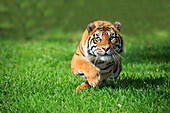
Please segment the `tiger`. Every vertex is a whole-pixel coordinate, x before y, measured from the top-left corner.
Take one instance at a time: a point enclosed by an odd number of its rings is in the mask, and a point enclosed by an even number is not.
[[[97,20],[90,22],[84,32],[81,40],[72,58],[71,63],[71,70],[73,74],[82,76],[87,80],[84,82],[76,88],[76,91],[84,90],[87,88],[93,87],[95,88],[99,86],[104,82],[107,80],[109,80],[113,81],[113,79],[116,81],[121,71],[122,71],[121,56],[124,50],[124,43],[123,36],[120,34],[121,24],[118,20],[113,25],[111,22],[103,20]]]

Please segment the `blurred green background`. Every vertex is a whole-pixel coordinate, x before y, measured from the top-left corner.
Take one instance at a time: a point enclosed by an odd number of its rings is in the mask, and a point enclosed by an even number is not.
[[[36,38],[36,36],[41,35],[49,31],[59,32],[57,31],[68,32],[76,32],[83,31],[86,27],[89,22],[96,19],[107,20],[112,22],[119,21],[122,23],[122,33],[131,36],[131,35],[136,36],[144,33],[150,33],[154,31],[163,31],[166,35],[170,29],[169,23],[170,19],[170,4],[169,0],[145,0],[147,1],[139,0],[109,0],[105,1],[99,0],[49,0],[51,1],[43,0],[0,0],[0,37],[11,38]]]

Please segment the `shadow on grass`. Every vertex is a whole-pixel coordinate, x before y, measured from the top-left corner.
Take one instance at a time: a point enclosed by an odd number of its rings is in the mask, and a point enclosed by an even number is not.
[[[170,60],[170,56],[169,58],[170,52],[170,45],[166,44],[164,45],[154,45],[150,46],[142,45],[141,46],[137,45],[133,45],[133,47],[127,48],[127,50],[125,54],[124,53],[124,57],[123,62],[126,63],[145,63],[149,62],[154,63],[158,63],[167,62],[167,64]]]
[[[142,78],[134,79],[126,77],[122,79],[117,81],[118,86],[117,87],[121,88],[125,88],[125,89],[129,87],[136,88],[134,89],[139,89],[143,88],[141,89],[146,89],[151,86],[152,88],[163,85],[164,83],[165,85],[166,77],[152,78],[153,77],[148,78],[140,79]]]
[[[161,96],[162,94],[164,99],[168,99],[169,95],[169,93],[167,89],[169,86],[168,76],[165,77],[153,78],[146,78],[142,79],[138,78],[139,79],[134,79],[126,77],[122,78],[124,79],[118,80],[116,81],[118,82],[113,82],[109,81],[104,84],[102,84],[99,88],[101,89],[105,87],[109,88],[113,88],[113,90],[121,90],[121,89],[129,91],[127,90],[129,89],[133,91],[138,90],[144,91],[148,91],[152,93],[156,93],[156,94]]]
[[[129,77],[123,77],[122,79],[118,79],[116,82],[108,81],[100,86],[100,88],[106,87],[110,87],[114,89],[130,89],[128,88],[136,89],[140,89],[147,90],[148,88],[152,88],[152,89],[163,86],[164,85],[168,84],[168,80],[167,82],[168,78],[169,80],[168,75],[165,77],[153,78],[152,76],[145,78],[141,79],[143,78],[134,79]]]

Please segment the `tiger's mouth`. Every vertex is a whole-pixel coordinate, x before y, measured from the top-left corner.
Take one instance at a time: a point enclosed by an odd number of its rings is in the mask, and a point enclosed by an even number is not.
[[[118,56],[116,55],[120,56],[121,52],[120,52],[116,50],[111,50],[113,51],[105,51],[107,52],[103,51],[96,51],[93,53],[99,56]]]
[[[116,61],[121,57],[117,54],[115,53],[113,54],[109,54],[111,55],[107,54],[102,55],[98,54],[97,56],[97,60],[98,58],[99,60],[107,62],[107,61],[111,62],[109,61]]]
[[[104,52],[95,53],[98,54],[96,56],[101,59],[104,60],[118,59],[121,55],[120,56],[118,52],[108,52],[110,53]]]
[[[108,52],[100,52],[96,53],[97,55],[102,56],[112,56],[117,54],[114,52],[110,52],[112,51]]]
[[[98,54],[97,58],[101,60],[102,61],[110,61],[114,59],[111,55],[105,54],[107,55],[100,55]]]

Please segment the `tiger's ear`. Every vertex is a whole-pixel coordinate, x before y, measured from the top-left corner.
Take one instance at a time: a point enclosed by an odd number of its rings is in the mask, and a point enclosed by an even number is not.
[[[114,25],[116,29],[120,31],[121,27],[121,23],[117,21],[112,25]]]
[[[89,23],[87,27],[87,30],[90,35],[91,30],[92,32],[95,27],[96,27],[93,23]]]

